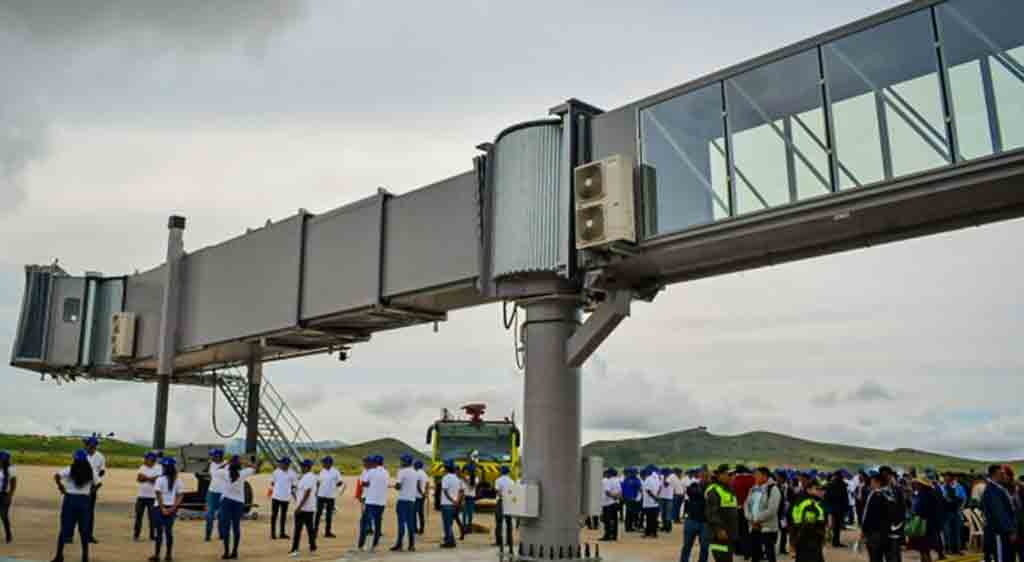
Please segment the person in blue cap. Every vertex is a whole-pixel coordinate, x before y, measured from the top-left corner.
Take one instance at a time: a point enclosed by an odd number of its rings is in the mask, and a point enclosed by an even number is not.
[[[462,513],[463,517],[462,526],[465,533],[472,534],[473,524],[476,507],[476,497],[478,482],[477,465],[471,460],[463,466],[464,499],[464,503],[462,507]]]
[[[429,476],[424,469],[424,463],[420,460],[416,460],[413,465],[416,472],[419,484],[416,502],[417,533],[421,535],[424,533],[426,520],[425,511],[426,498],[429,498],[430,488],[430,480]]]
[[[335,538],[332,529],[333,514],[336,508],[336,499],[339,494],[343,494],[346,486],[339,470],[334,467],[334,458],[326,455],[321,461],[321,469],[317,475],[318,484],[316,501],[317,505],[314,525],[315,531],[319,533],[321,518],[326,512],[325,523],[325,538]]]
[[[440,504],[443,528],[443,537],[442,548],[455,548],[456,544],[453,532],[453,525],[457,519],[457,510],[463,499],[463,485],[461,479],[457,476],[458,468],[455,462],[449,459],[445,461],[444,466],[446,473],[440,484]]]
[[[156,481],[155,485],[156,505],[153,510],[154,518],[157,524],[154,555],[149,558],[149,562],[159,562],[160,558],[161,548],[166,539],[166,551],[164,561],[169,562],[174,558],[172,554],[174,541],[173,532],[173,526],[177,516],[177,512],[184,497],[184,484],[178,476],[175,458],[166,457],[161,462],[163,473]]]
[[[292,460],[288,457],[284,457],[278,460],[278,468],[274,470],[271,476],[272,491],[271,496],[272,503],[271,524],[271,537],[273,541],[279,537],[283,539],[290,539],[286,532],[286,523],[290,501],[295,495],[294,489],[299,477],[291,467]]]
[[[90,525],[94,525],[95,521],[95,512],[98,499],[98,493],[103,484],[103,480],[106,474],[106,467],[105,456],[98,449],[100,441],[98,435],[95,434],[83,440],[87,457],[94,474],[92,489],[90,495],[90,510],[91,512]],[[96,544],[98,541],[95,536],[94,530],[91,526],[88,531],[91,543]]]
[[[247,466],[238,455],[233,455],[227,465],[218,470],[216,477],[223,478],[226,483],[221,499],[220,512],[220,534],[224,547],[223,560],[237,559],[240,541],[241,519],[246,506],[245,487],[246,480],[258,472],[261,464],[258,460],[255,466]]]
[[[626,533],[639,531],[642,526],[641,519],[642,510],[641,505],[642,482],[638,477],[638,472],[636,467],[627,467],[625,470],[626,477],[622,483],[622,495],[626,505],[626,513],[624,525],[624,529]]]
[[[316,509],[316,494],[318,482],[316,475],[312,473],[314,462],[310,459],[305,459],[300,462],[301,475],[297,483],[296,497],[297,501],[294,516],[294,529],[292,547],[290,553],[291,557],[298,557],[302,532],[305,528],[311,553],[317,552],[316,539],[317,534],[314,524],[314,516]]]
[[[138,485],[134,516],[133,538],[136,542],[140,540],[144,514],[148,520],[150,541],[156,540],[156,526],[153,511],[156,499],[155,490],[155,484],[158,478],[163,475],[163,468],[156,463],[157,457],[155,452],[150,451],[145,453],[143,465],[138,468],[136,479]]]
[[[659,512],[661,520],[660,530],[667,533],[672,531],[674,490],[675,482],[677,481],[671,468],[661,468],[659,472],[660,478],[660,486],[658,494]]]
[[[214,524],[214,522],[217,518],[224,489],[227,483],[222,476],[219,478],[214,476],[227,465],[224,459],[224,451],[219,448],[215,448],[210,451],[210,460],[208,470],[210,477],[210,481],[206,496],[206,511],[205,542],[211,542]],[[219,535],[219,525],[217,525],[218,529]]]
[[[415,551],[416,520],[416,499],[420,491],[420,485],[416,470],[412,467],[414,459],[409,453],[400,456],[400,469],[397,474],[395,487],[399,494],[396,506],[398,528],[397,541],[390,551],[401,551],[403,547],[403,539],[407,532],[409,536],[409,552]]]
[[[5,540],[8,544],[12,542],[13,538],[11,529],[10,514],[10,507],[17,488],[17,480],[15,467],[11,464],[11,453],[5,450],[0,450],[0,521],[3,525],[5,534]]]
[[[379,543],[381,535],[383,513],[387,503],[389,484],[389,476],[384,465],[384,457],[380,455],[374,455],[370,457],[370,462],[363,481],[363,500],[364,506],[361,519],[358,546],[360,550],[365,550],[367,539],[372,527],[373,539],[369,548],[370,552],[374,552]]]
[[[644,538],[656,538],[658,533],[658,519],[660,508],[658,494],[661,487],[661,481],[656,469],[653,465],[648,465],[641,473],[643,480],[641,492],[642,496],[641,503],[644,515]]]
[[[88,562],[89,552],[92,511],[90,499],[95,476],[87,452],[82,448],[73,453],[71,465],[54,475],[55,483],[63,497],[60,515],[60,528],[57,544],[57,549],[53,562],[64,562],[64,544],[71,542],[74,531],[77,526],[81,544],[82,562]]]
[[[497,496],[497,500],[495,514],[495,542],[494,546],[501,548],[507,545],[511,547],[513,540],[513,532],[512,517],[505,514],[505,509],[503,496],[512,489],[514,482],[510,475],[510,468],[506,465],[501,465],[500,470],[501,476],[496,480],[494,485]]]

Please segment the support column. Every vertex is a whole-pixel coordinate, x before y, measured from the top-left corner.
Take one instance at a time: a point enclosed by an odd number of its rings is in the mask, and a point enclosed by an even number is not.
[[[247,455],[256,455],[258,450],[260,401],[260,390],[262,382],[262,372],[263,368],[261,350],[259,344],[254,344],[247,366],[248,390],[247,398],[246,431],[245,451]]]
[[[173,373],[177,340],[180,285],[181,260],[184,255],[183,232],[187,221],[184,217],[173,215],[168,219],[168,229],[167,264],[161,313],[157,372],[158,378],[155,411],[153,446],[154,450],[163,450],[166,446],[166,436],[170,386],[170,379]]]
[[[540,484],[540,518],[524,519],[520,530],[520,542],[526,552],[545,550],[579,544],[579,519],[581,503],[581,421],[579,368],[568,368],[567,341],[577,327],[577,301],[574,296],[555,295],[522,303],[527,319],[525,326],[524,451],[523,480]]]

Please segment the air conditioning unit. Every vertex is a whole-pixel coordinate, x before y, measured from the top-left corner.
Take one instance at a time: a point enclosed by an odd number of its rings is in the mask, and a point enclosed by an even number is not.
[[[632,158],[622,155],[614,155],[599,161],[577,167],[575,173],[576,248],[581,249],[599,246],[605,246],[618,241],[636,243],[636,226],[634,176],[634,162]]]
[[[117,312],[112,315],[111,336],[111,358],[116,361],[129,360],[134,358],[134,344],[136,321],[136,314],[129,312]]]

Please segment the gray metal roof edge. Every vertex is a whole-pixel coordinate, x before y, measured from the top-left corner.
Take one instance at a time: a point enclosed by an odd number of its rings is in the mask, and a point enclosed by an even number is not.
[[[946,2],[948,0],[913,0],[871,15],[855,21],[774,50],[756,57],[721,69],[662,91],[622,105],[606,112],[609,113],[630,108],[643,108],[700,88],[735,76],[752,69],[768,64],[833,41],[879,25],[917,11]]]

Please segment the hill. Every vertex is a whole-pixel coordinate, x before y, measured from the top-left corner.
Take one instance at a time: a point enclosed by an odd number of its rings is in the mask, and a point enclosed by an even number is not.
[[[82,447],[82,439],[78,437],[65,437],[53,436],[0,434],[0,449],[11,451],[17,464],[58,465],[70,464],[72,452]],[[144,446],[112,439],[102,439],[101,448],[109,467],[137,467],[148,448]]]
[[[982,470],[990,462],[962,458],[909,449],[885,450],[850,446],[806,440],[770,432],[753,432],[736,435],[715,435],[702,428],[664,434],[646,438],[594,442],[584,446],[584,455],[602,456],[607,466],[645,465],[651,463],[658,465],[688,466],[742,463],[752,467],[756,465],[806,467],[829,469],[843,467],[852,468],[885,464],[900,467],[930,467],[963,471]]]
[[[398,466],[400,456],[406,453],[410,454],[416,459],[425,461],[429,460],[422,453],[402,441],[391,438],[383,438],[329,450],[324,453],[334,456],[336,466],[344,473],[358,473],[362,466],[362,459],[371,454],[379,454],[384,456],[387,465],[391,467]]]

